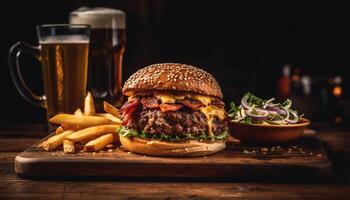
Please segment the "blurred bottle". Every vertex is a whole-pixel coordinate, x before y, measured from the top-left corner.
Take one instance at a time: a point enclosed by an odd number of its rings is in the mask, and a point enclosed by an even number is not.
[[[318,81],[318,83],[315,88],[317,88],[316,96],[317,98],[317,104],[315,114],[316,112],[316,119],[321,123],[327,123],[329,115],[329,101],[330,97],[329,86],[327,83],[327,80],[323,77],[321,77]]]
[[[282,71],[282,76],[278,77],[277,86],[278,97],[283,98],[287,98],[291,96],[291,77],[290,79],[291,66],[287,64],[283,66]]]
[[[312,86],[311,88],[312,84],[311,77],[308,75],[302,75],[301,77],[301,81],[300,79],[302,87],[303,95],[307,96],[311,95],[312,90]]]
[[[299,97],[304,96],[303,83],[301,79],[301,69],[298,67],[294,67],[293,70],[291,77],[291,92],[293,96]]]
[[[330,88],[331,92],[331,96],[329,104],[330,114],[330,119],[331,123],[338,125],[342,125],[344,117],[344,113],[345,107],[344,109],[343,89],[343,81],[342,76],[338,75],[335,76],[329,79]]]

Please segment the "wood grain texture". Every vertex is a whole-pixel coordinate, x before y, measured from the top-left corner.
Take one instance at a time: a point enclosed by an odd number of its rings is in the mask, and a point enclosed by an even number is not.
[[[164,158],[139,155],[117,149],[112,152],[94,153],[63,154],[61,151],[51,152],[46,152],[42,150],[35,145],[20,154],[16,157],[15,168],[17,173],[22,176],[29,177],[62,177],[66,176],[70,177],[75,176],[91,177],[98,176],[109,177],[113,176],[120,177],[175,177],[184,178],[188,177],[193,178],[221,178],[225,179],[240,178],[258,178],[281,179],[285,178],[292,179],[305,179],[324,178],[329,176],[331,172],[331,164],[326,153],[320,144],[318,140],[313,137],[303,137],[293,143],[283,145],[278,147],[274,146],[236,146],[228,145],[225,151],[216,154],[211,156],[191,158]]]
[[[112,182],[106,181],[74,182],[35,181],[25,181],[13,182],[5,181],[0,191],[2,199],[97,199],[230,199],[251,200],[262,199],[275,200],[279,199],[290,200],[319,200],[323,199],[332,200],[348,199],[347,194],[350,186],[342,185],[337,185],[315,184],[309,185],[291,184],[261,183],[197,183],[175,182],[171,183],[167,182]]]
[[[13,138],[7,137],[5,138],[0,138],[1,142],[0,148],[0,152],[20,152],[27,148],[31,147],[31,146],[39,140],[41,139],[37,138]]]
[[[2,149],[0,152],[0,199],[97,199],[221,199],[270,200],[278,200],[282,199],[295,200],[305,199],[310,200],[318,200],[322,199],[335,200],[345,200],[349,199],[350,184],[350,132],[324,131],[318,133],[318,135],[323,141],[332,161],[332,176],[322,182],[318,181],[305,183],[299,182],[297,183],[273,182],[267,178],[264,182],[249,181],[251,182],[240,182],[234,179],[225,182],[220,180],[208,182],[202,182],[190,180],[185,182],[177,180],[171,181],[158,181],[151,179],[147,181],[141,181],[130,180],[127,178],[123,180],[117,179],[106,180],[94,178],[90,180],[77,179],[61,181],[45,180],[34,180],[24,179],[17,176],[14,170],[14,161],[17,154],[21,151],[28,147],[28,141],[21,140],[31,135],[23,131],[24,135],[11,133],[18,132],[14,127],[9,134],[5,131],[8,136],[4,138],[0,136],[0,145]],[[38,132],[33,132],[32,136],[38,135]],[[35,143],[38,139],[33,139],[31,143]],[[10,134],[14,136],[9,138]]]
[[[26,137],[32,137],[30,138],[37,137],[44,137],[48,135],[48,129],[47,125],[41,124],[0,124],[0,137],[19,137],[17,136]]]

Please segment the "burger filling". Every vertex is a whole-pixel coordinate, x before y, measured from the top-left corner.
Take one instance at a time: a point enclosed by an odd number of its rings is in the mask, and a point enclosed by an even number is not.
[[[191,139],[204,140],[224,140],[227,135],[227,127],[226,114],[224,110],[224,103],[216,98],[198,95],[192,95],[188,94],[184,95],[173,95],[158,93],[153,93],[151,94],[140,94],[129,97],[129,99],[121,109],[123,120],[123,125],[119,128],[118,132],[124,136],[157,139],[175,141]]]

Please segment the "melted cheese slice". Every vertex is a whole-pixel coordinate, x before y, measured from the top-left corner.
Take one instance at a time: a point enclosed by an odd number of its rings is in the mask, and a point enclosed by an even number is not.
[[[220,120],[224,120],[225,118],[225,113],[224,109],[222,109],[212,105],[209,105],[202,108],[200,108],[200,111],[206,116],[208,125],[208,132],[210,136],[213,136],[214,134],[212,129],[212,125],[214,117],[216,117],[220,119]]]
[[[155,93],[156,98],[160,100],[163,103],[175,103],[176,101],[177,100],[181,100],[185,98],[187,96],[183,95],[175,95],[167,94]]]
[[[177,99],[178,100],[181,100],[186,98],[186,97],[194,99],[199,101],[205,105],[206,106],[198,109],[206,116],[208,125],[208,132],[210,136],[213,136],[212,123],[215,116],[221,120],[225,120],[225,110],[212,105],[209,105],[212,101],[213,98],[211,97],[199,95],[193,95],[189,94],[183,95],[173,95],[169,94],[155,93],[156,98],[160,100],[163,103],[175,103]]]
[[[201,102],[205,105],[207,106],[211,103],[212,99],[213,98],[205,96],[199,95],[190,95],[190,98],[197,100]]]
[[[185,97],[191,98],[197,100],[201,102],[205,105],[209,105],[211,103],[212,99],[212,97],[210,97],[199,95],[193,95],[189,94],[183,95],[175,95],[169,94],[155,93],[156,98],[160,100],[161,100],[162,103],[175,103],[177,99],[178,100],[181,100],[187,98]]]

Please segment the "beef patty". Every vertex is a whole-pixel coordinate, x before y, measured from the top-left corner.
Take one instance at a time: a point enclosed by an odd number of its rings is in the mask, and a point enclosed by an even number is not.
[[[189,110],[174,111],[162,112],[158,109],[151,109],[145,108],[143,109],[139,109],[133,113],[132,120],[127,124],[128,128],[135,129],[139,131],[144,131],[150,134],[159,134],[163,133],[169,135],[177,134],[178,135],[186,134],[190,133],[194,136],[198,136],[204,133],[208,133],[208,125],[206,116],[202,112],[195,110],[187,109]],[[227,122],[224,120],[222,121],[215,117],[212,124],[214,134],[218,134],[227,131]]]

